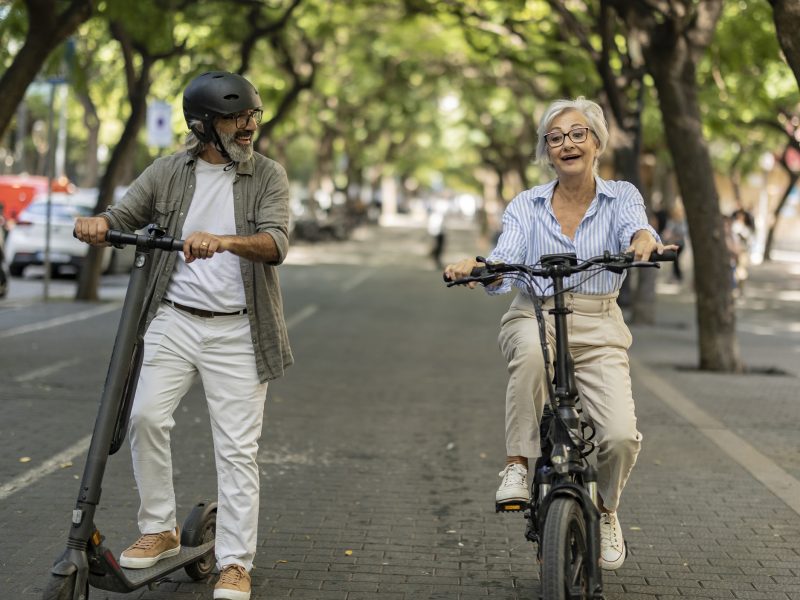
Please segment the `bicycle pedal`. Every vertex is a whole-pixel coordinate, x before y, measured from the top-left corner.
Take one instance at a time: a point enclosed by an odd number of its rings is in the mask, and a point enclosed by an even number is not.
[[[520,512],[528,508],[528,503],[524,501],[505,501],[503,502],[496,502],[496,512]]]

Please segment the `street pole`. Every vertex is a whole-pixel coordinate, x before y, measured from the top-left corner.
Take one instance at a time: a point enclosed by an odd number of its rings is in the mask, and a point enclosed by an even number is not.
[[[45,237],[44,264],[43,298],[46,303],[49,299],[49,287],[51,275],[51,262],[50,252],[51,232],[52,190],[54,175],[55,144],[54,135],[55,129],[53,124],[54,118],[54,104],[57,81],[51,79],[50,84],[49,110],[48,123],[48,146],[47,165],[46,169],[47,175],[47,191]]]

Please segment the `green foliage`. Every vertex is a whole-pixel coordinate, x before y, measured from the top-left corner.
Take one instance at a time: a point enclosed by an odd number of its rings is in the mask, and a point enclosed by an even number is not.
[[[738,0],[726,3],[722,17],[718,25],[715,38],[707,56],[698,69],[698,78],[707,137],[713,140],[714,158],[722,171],[728,170],[740,151],[739,168],[746,173],[758,168],[758,158],[766,151],[781,151],[785,143],[785,136],[766,124],[776,123],[779,110],[797,111],[800,104],[800,96],[792,73],[784,61],[776,37],[769,4],[758,0]]]
[[[93,16],[74,36],[74,58],[70,69],[69,156],[72,165],[81,164],[86,135],[78,94],[87,95],[96,106],[101,121],[100,142],[113,148],[129,113],[122,51],[109,32],[109,21],[122,22],[135,45],[154,55],[169,52],[177,43],[186,46],[183,54],[157,63],[149,96],[172,104],[176,149],[185,130],[181,110],[181,91],[193,76],[208,69],[241,70],[260,89],[267,119],[274,117],[299,78],[312,83],[293,100],[270,136],[268,150],[285,159],[293,179],[308,180],[324,170],[341,182],[346,174],[388,172],[413,177],[424,186],[444,179],[452,185],[477,187],[476,171],[487,168],[531,179],[542,176],[531,164],[539,115],[553,98],[582,95],[603,100],[602,86],[595,61],[603,43],[595,25],[600,0],[568,1],[577,23],[588,31],[587,48],[547,0],[426,0],[382,1],[274,0],[269,2],[148,0],[102,0]],[[713,45],[697,71],[706,132],[721,170],[725,171],[743,147],[747,170],[764,150],[778,148],[781,134],[760,123],[775,120],[779,109],[796,110],[799,93],[777,45],[769,4],[760,0],[727,1]],[[0,5],[0,66],[7,68],[24,40],[28,19],[23,1]],[[645,77],[645,102],[642,117],[644,149],[663,157],[664,137],[651,80]],[[622,77],[631,48],[626,32],[615,22],[608,65],[615,77]],[[63,71],[65,48],[51,55],[43,75]],[[46,98],[32,88],[28,102],[35,119],[46,106]],[[146,164],[157,152],[144,144],[144,131],[138,165]],[[626,102],[633,104],[635,88],[623,89]]]

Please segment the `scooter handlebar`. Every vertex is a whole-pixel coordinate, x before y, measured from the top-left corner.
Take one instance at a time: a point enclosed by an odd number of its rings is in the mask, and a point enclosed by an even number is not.
[[[106,241],[113,245],[117,246],[134,245],[141,248],[152,248],[170,251],[182,251],[185,241],[165,235],[157,237],[132,233],[123,232],[118,230],[108,230],[105,237]]]

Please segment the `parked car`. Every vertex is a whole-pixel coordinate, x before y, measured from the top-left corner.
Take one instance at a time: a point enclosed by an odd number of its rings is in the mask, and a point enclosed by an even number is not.
[[[25,175],[0,175],[0,217],[9,223],[15,222],[20,212],[39,194],[46,193],[48,186],[48,178],[43,176]],[[66,178],[57,178],[52,181],[52,191],[57,192],[74,192],[75,186]]]
[[[0,299],[6,296],[8,292],[8,277],[6,271],[4,248],[4,236],[0,230]]]
[[[89,250],[88,246],[73,237],[74,222],[77,217],[93,215],[97,199],[97,189],[79,189],[72,193],[52,192],[51,197],[50,240],[50,255],[51,273],[55,275],[68,270],[76,274]],[[15,226],[10,232],[6,241],[5,253],[9,271],[12,276],[22,276],[26,267],[33,265],[43,265],[45,261],[45,252],[47,213],[47,193],[37,195],[34,199],[18,216]],[[122,250],[114,248],[104,251],[102,267],[103,272],[125,272],[130,270],[135,252],[133,248],[129,247]]]

